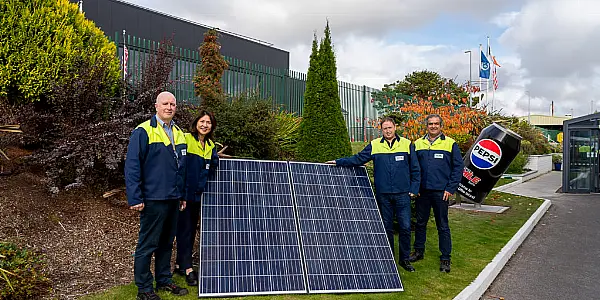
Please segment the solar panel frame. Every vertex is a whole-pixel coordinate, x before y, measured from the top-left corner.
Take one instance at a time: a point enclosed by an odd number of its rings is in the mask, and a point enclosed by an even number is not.
[[[221,159],[220,166],[214,179],[216,181],[210,181],[207,184],[207,189],[204,193],[202,199],[202,207],[201,212],[202,216],[200,224],[200,242],[199,253],[201,259],[199,269],[198,297],[213,297],[236,296],[265,295],[290,294],[304,294],[308,293],[304,264],[304,258],[299,238],[298,222],[298,218],[296,210],[295,201],[292,191],[291,179],[290,175],[289,164],[285,161],[254,160],[234,159]],[[282,261],[284,261],[283,265],[289,262],[290,265],[285,267],[294,267],[294,271],[298,267],[302,274],[295,274],[291,277],[294,283],[289,283],[289,286],[293,285],[298,280],[298,275],[300,278],[300,288],[265,291],[260,290],[236,292],[205,292],[207,289],[203,289],[203,285],[205,277],[221,279],[221,277],[215,276],[204,276],[203,269],[206,262],[203,259],[207,253],[204,253],[203,243],[205,242],[205,232],[208,222],[204,216],[205,213],[208,206],[206,198],[213,192],[211,189],[216,185],[218,189],[220,183],[228,181],[220,181],[219,174],[226,174],[227,171],[230,171],[232,176],[230,184],[231,184],[231,192],[227,193],[218,190],[214,191],[216,198],[223,197],[227,197],[224,195],[235,195],[236,192],[242,191],[242,186],[236,186],[235,181],[233,177],[236,176],[235,171],[223,170],[222,167],[236,162],[253,163],[261,164],[266,163],[280,164],[286,172],[278,172],[282,174],[285,173],[286,182],[285,183],[289,189],[287,194],[280,196],[289,196],[289,198],[287,199],[275,197],[277,201],[290,201],[291,206],[285,206],[288,211],[285,218],[279,220],[279,225],[283,226],[285,225],[282,220],[287,219],[293,220],[293,230],[296,244],[292,245],[287,244],[283,246],[274,244],[259,245],[258,247],[264,247],[268,257],[271,252],[269,247],[278,247],[282,246],[280,254],[284,256],[289,255],[288,251],[282,251],[286,249],[286,246],[297,248],[299,266],[293,266],[295,259],[288,259],[266,260],[276,264],[275,266]],[[274,277],[271,273],[270,264],[268,264],[266,275],[253,274],[254,276],[250,276],[254,281],[256,276],[269,276],[269,280]],[[273,218],[266,218],[267,213],[263,211],[265,217],[264,222],[265,228],[269,222],[272,228],[274,228],[278,225],[270,222]],[[285,232],[290,235],[291,231],[269,231],[265,230],[265,236],[268,241],[268,233],[281,233]],[[251,212],[248,212],[248,226],[252,227],[251,223],[256,219],[250,219]],[[259,193],[264,205],[265,198],[271,194]],[[246,174],[245,177],[240,175],[239,182],[243,179],[249,179],[250,174]],[[240,197],[232,196],[235,201],[245,201]],[[248,188],[254,182],[245,180]],[[261,190],[262,186],[253,185],[255,189]],[[254,176],[253,180],[257,180],[256,174],[252,174],[250,177]],[[251,260],[253,266],[259,260]],[[241,246],[247,246],[252,248],[255,245],[238,245]],[[289,212],[290,208],[292,212],[291,218],[289,218]],[[261,207],[255,207],[254,210],[261,210]],[[285,241],[282,236],[281,242],[289,242],[289,240]],[[237,272],[237,259],[234,263]],[[233,232],[234,236],[239,232],[234,230]],[[248,231],[248,235],[252,235],[252,231]],[[271,215],[277,209],[272,209]],[[217,259],[217,264],[222,261]],[[264,184],[266,182],[261,181],[260,184]],[[292,224],[287,224],[289,228]],[[219,264],[218,268],[223,268]],[[234,248],[233,252],[237,252]],[[249,256],[253,256],[252,252]],[[264,173],[268,175],[270,173]],[[230,250],[225,250],[226,252]]]
[[[396,263],[387,238],[379,209],[378,210],[377,204],[368,175],[364,166],[352,168],[346,168],[316,163],[298,162],[289,162],[290,168],[290,175],[298,219],[300,244],[302,245],[307,287],[309,293],[315,294],[318,293],[367,293],[390,292],[398,292],[405,291],[399,274],[397,268]],[[312,252],[307,249],[312,242],[305,240],[305,230],[303,230],[303,223],[302,210],[304,206],[300,204],[302,195],[299,195],[298,191],[303,184],[307,184],[306,182],[303,183],[295,182],[298,177],[294,176],[294,165],[304,165],[321,166],[324,168],[329,168],[329,174],[319,174],[320,180],[312,181],[308,184],[313,184],[322,186],[325,179],[332,176],[331,171],[335,168],[344,168],[337,171],[345,169],[348,170],[353,169],[354,177],[359,177],[356,171],[360,169],[364,174],[363,183],[365,190],[368,186],[368,195],[374,205],[375,210],[371,209],[371,213],[375,213],[377,215],[372,215],[372,220],[378,220],[378,224],[375,229],[379,228],[380,244],[384,242],[385,248],[380,245],[381,254],[387,254],[387,266],[389,273],[385,274],[397,277],[397,282],[400,286],[395,286],[391,288],[359,288],[359,287],[352,289],[314,289],[311,279],[311,276],[318,276],[318,274],[314,274],[310,270],[310,261],[313,257],[306,257],[311,256]],[[330,274],[330,276],[353,276],[349,274]],[[356,285],[358,285],[357,276],[356,274],[354,278]],[[333,258],[332,261],[339,262],[340,258]],[[381,262],[381,267],[383,271],[385,261]],[[334,240],[330,234],[328,240]],[[350,197],[350,192],[347,192],[346,197]],[[348,259],[351,255],[349,249],[348,251]],[[317,217],[320,217],[317,209],[316,212]],[[332,187],[335,192],[339,193],[340,191],[335,191],[335,187]],[[348,278],[342,279],[343,280],[351,280]],[[325,277],[323,274],[323,281],[325,281]],[[339,232],[339,234],[343,234],[343,232]],[[368,185],[364,182],[368,182]],[[323,212],[321,212],[322,217]],[[381,261],[381,259],[376,260]]]

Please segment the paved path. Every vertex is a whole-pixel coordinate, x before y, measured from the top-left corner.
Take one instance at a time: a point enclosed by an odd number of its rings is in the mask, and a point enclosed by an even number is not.
[[[509,261],[482,298],[486,300],[503,298],[508,300],[517,299],[600,299],[600,194],[560,194],[554,193],[561,185],[561,172],[552,172],[527,182],[508,188],[506,192],[552,200],[552,206]]]

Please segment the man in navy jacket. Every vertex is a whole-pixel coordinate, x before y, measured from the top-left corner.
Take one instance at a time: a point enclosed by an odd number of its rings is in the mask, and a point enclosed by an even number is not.
[[[384,118],[381,123],[383,137],[375,139],[360,152],[352,157],[342,158],[327,163],[346,167],[359,166],[373,160],[376,196],[392,252],[394,252],[393,222],[395,213],[400,228],[399,237],[399,254],[400,266],[411,273],[415,271],[409,260],[410,250],[411,228],[410,220],[411,216],[411,198],[417,194],[419,188],[420,170],[416,155],[414,146],[411,141],[396,134],[396,126],[393,118]]]
[[[451,237],[448,221],[448,201],[456,191],[461,180],[464,163],[459,147],[453,139],[444,135],[441,131],[443,124],[442,118],[435,113],[426,117],[427,134],[415,141],[416,152],[421,169],[420,193],[415,203],[417,222],[415,230],[414,252],[410,257],[411,263],[424,258],[427,224],[429,219],[431,208],[433,208],[436,226],[438,232],[440,256],[440,272],[450,272]]]
[[[176,100],[173,94],[167,92],[163,92],[158,95],[155,103],[156,115],[134,129],[130,138],[125,163],[125,176],[127,197],[130,208],[140,212],[140,225],[139,236],[134,259],[134,277],[138,291],[137,300],[156,300],[161,299],[154,293],[153,278],[150,268],[151,258],[154,253],[155,259],[156,289],[168,291],[175,295],[186,295],[188,291],[173,284],[170,264],[179,210],[185,209],[186,201],[182,201],[183,195],[185,168],[184,159],[187,149],[184,133],[176,126],[172,120],[176,110]]]

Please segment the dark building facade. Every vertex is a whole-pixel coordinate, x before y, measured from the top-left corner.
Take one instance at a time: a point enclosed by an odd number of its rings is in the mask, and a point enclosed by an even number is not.
[[[125,30],[127,34],[141,38],[160,42],[166,38],[173,38],[174,46],[192,50],[197,50],[203,39],[203,35],[209,28],[205,26],[189,21],[132,4],[116,0],[83,0],[83,11],[86,17],[91,20],[104,31],[107,36],[113,37]],[[272,47],[265,43],[225,32],[221,32],[220,42],[222,47],[220,52],[226,56],[277,69],[289,69],[289,52]],[[71,2],[78,3],[78,0],[71,0]]]

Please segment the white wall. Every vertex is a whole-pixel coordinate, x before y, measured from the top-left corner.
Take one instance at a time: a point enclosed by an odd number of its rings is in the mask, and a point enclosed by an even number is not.
[[[525,168],[537,171],[542,174],[552,171],[553,167],[552,160],[552,154],[546,154],[542,155],[530,155],[529,158],[528,162],[525,167]]]

